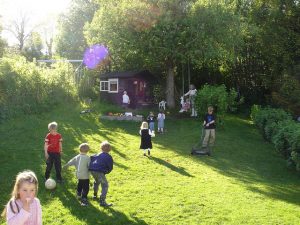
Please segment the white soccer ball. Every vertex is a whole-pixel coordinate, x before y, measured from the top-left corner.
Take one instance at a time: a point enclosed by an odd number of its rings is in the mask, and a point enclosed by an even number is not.
[[[56,187],[56,183],[54,179],[49,178],[49,179],[46,180],[45,185],[46,189],[52,190],[53,189]]]

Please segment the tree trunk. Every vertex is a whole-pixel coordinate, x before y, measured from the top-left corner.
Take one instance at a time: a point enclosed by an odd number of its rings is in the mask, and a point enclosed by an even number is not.
[[[168,69],[167,73],[166,92],[166,98],[167,104],[169,108],[174,108],[175,106],[174,89],[174,72],[175,70],[173,66],[169,66]]]

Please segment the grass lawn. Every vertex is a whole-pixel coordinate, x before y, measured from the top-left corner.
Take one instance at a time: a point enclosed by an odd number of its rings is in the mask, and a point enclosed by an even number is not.
[[[54,120],[59,123],[59,131],[64,138],[62,161],[66,162],[78,153],[78,145],[83,142],[88,142],[91,147],[90,154],[98,152],[100,141],[107,140],[111,142],[113,149],[111,153],[114,159],[114,170],[107,177],[110,184],[107,201],[113,203],[113,207],[105,209],[92,200],[92,190],[89,194],[90,202],[89,207],[81,207],[75,195],[76,180],[73,168],[62,174],[66,183],[57,186],[55,192],[47,191],[41,182],[38,196],[43,206],[43,221],[45,225],[56,224],[72,225],[91,224],[117,224],[121,225],[132,224],[267,224],[300,224],[300,182],[299,175],[286,169],[284,159],[276,152],[271,144],[265,142],[253,125],[246,119],[235,116],[226,116],[224,128],[217,130],[217,144],[212,157],[193,157],[189,154],[192,146],[200,137],[200,119],[166,119],[167,134],[157,135],[153,140],[154,147],[151,157],[144,157],[139,149],[140,139],[138,132],[140,124],[135,122],[127,121],[111,121],[99,120],[99,114],[106,110],[105,105],[96,106],[94,113],[81,115],[79,106],[67,106],[56,110],[52,113],[35,116],[28,116],[5,122],[0,125],[0,166],[0,206],[1,211],[10,197],[15,175],[25,169],[30,169],[36,172],[41,181],[45,170],[43,147],[44,136],[47,132],[47,124]],[[0,224],[4,224],[4,220],[0,220]]]

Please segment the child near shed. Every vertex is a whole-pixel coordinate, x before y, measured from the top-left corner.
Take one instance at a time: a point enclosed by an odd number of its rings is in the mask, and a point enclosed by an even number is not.
[[[87,206],[88,202],[87,198],[89,191],[89,168],[90,158],[87,154],[90,148],[88,144],[86,143],[82,143],[79,147],[80,154],[77,155],[73,158],[65,165],[64,164],[63,169],[67,169],[70,166],[75,166],[76,170],[76,176],[78,180],[77,189],[77,198],[82,200],[81,201],[81,205],[83,206]]]
[[[158,133],[159,133],[163,134],[164,132],[164,125],[165,115],[163,111],[161,110],[157,117],[158,125]]]
[[[148,155],[150,156],[150,151],[152,148],[152,144],[151,137],[153,134],[149,128],[148,127],[148,123],[146,122],[142,122],[139,133],[140,133],[141,137],[141,141],[140,148],[141,149],[144,151],[144,156],[146,156],[146,152],[148,151]]]
[[[147,123],[148,121],[149,128],[151,131],[152,132],[156,131],[155,130],[155,117],[153,113],[154,112],[150,112],[147,118]]]

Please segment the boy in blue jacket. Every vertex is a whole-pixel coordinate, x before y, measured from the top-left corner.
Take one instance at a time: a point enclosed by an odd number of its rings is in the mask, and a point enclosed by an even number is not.
[[[112,206],[112,204],[108,204],[106,201],[106,197],[108,190],[108,182],[105,175],[111,172],[113,168],[113,159],[111,155],[109,153],[111,149],[111,146],[108,141],[103,141],[100,146],[102,152],[98,154],[91,156],[91,161],[89,165],[89,170],[94,178],[94,195],[93,199],[97,199],[99,184],[101,184],[102,192],[101,190],[100,201],[100,206],[107,207]]]

